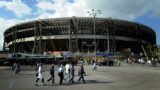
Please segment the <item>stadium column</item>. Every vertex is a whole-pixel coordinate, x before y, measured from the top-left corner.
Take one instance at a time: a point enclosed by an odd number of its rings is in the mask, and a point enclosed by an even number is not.
[[[13,41],[13,53],[17,53],[16,52],[17,47],[16,49],[17,46],[17,41],[16,43],[17,35],[17,26],[15,26],[13,30],[13,35],[12,33],[13,37],[12,35]]]
[[[77,52],[78,50],[78,41],[77,37],[78,27],[78,21],[76,17],[72,17],[70,20],[69,25],[69,51],[72,52]]]
[[[96,36],[96,32],[95,25],[96,27],[95,23],[96,15],[93,15],[94,21],[94,45],[95,49],[94,47],[95,51],[94,49],[95,53],[95,60],[96,62],[96,57],[97,47]]]
[[[69,50],[71,53],[71,23],[69,18]]]
[[[90,15],[93,16],[93,20],[94,28],[94,44],[95,58],[95,62],[96,60],[96,55],[97,49],[96,36],[96,23],[95,25],[96,21],[96,17],[97,15],[103,13],[99,10],[97,10],[91,9],[93,10],[86,12]]]
[[[41,45],[42,41],[41,43],[42,38],[42,34],[41,30],[43,30],[41,28],[42,26],[40,21],[36,21],[35,23],[34,32],[34,43],[32,51],[32,53],[37,53],[42,54],[42,50],[41,47],[42,49]]]
[[[34,54],[36,49],[36,45],[37,37],[37,31],[36,30],[37,26],[37,22],[35,22],[34,25],[34,42],[32,50],[32,54]]]
[[[137,50],[136,49],[138,50],[139,44],[138,45],[139,36],[138,38],[139,34],[138,29],[138,24],[136,24],[135,27],[136,35],[135,39],[137,40],[136,43],[137,43],[135,47],[137,47],[133,49]],[[140,53],[139,51],[138,53]],[[137,54],[137,51],[136,52]]]
[[[4,40],[3,43],[3,51],[7,50],[6,49],[5,41],[6,39],[2,39]],[[5,36],[3,37],[5,38]]]
[[[116,19],[114,19],[113,22],[114,26],[113,24],[114,28],[113,34],[114,38],[113,40],[115,41],[113,41],[114,45],[113,50],[115,56],[116,50]]]
[[[115,23],[114,19],[110,18],[109,17],[110,27],[109,25],[110,29],[108,32],[110,34],[109,37],[109,41],[108,45],[109,43],[108,48],[110,49],[110,53],[111,51],[114,55],[116,51],[115,40]]]
[[[42,54],[42,24],[40,23],[38,23],[39,29],[39,40],[38,44],[39,48],[39,54]]]
[[[4,39],[3,44],[3,51],[5,51],[9,48],[6,46],[6,37],[4,33],[4,37],[3,41]]]
[[[107,45],[108,47],[107,46],[108,51],[106,52],[110,52],[110,45],[109,32],[109,25],[110,17],[109,20],[107,24],[108,24],[107,29]]]
[[[48,32],[48,36],[47,39],[50,40],[51,46],[52,46],[52,50],[55,50],[56,49],[54,44],[52,40],[51,39],[51,35],[53,34],[49,33]]]

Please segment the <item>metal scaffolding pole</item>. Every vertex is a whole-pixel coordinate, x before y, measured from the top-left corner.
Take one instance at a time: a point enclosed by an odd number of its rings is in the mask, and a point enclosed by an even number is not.
[[[12,33],[13,37],[13,53],[16,53],[17,45],[16,38],[17,40],[17,33],[16,35],[17,31],[17,27],[15,26],[13,30],[13,35]]]
[[[41,50],[42,46],[42,27],[41,22],[40,24],[37,20],[35,23],[34,34],[34,43],[32,51],[32,55],[34,53],[42,54],[42,48]]]
[[[69,51],[72,52],[77,52],[78,50],[78,41],[77,37],[78,29],[78,21],[76,17],[72,17],[70,20],[69,25]]]
[[[39,29],[38,37],[39,35],[38,41],[39,39],[38,46],[38,53],[41,54],[42,54],[42,24],[40,23],[38,23],[38,28],[39,26],[38,31]]]
[[[88,14],[92,16],[93,16],[93,20],[94,28],[94,45],[95,57],[95,62],[96,60],[96,54],[97,50],[96,37],[96,28],[95,30],[96,26],[95,24],[96,22],[95,21],[97,14],[101,14],[101,11],[99,10],[95,11],[93,8],[91,11],[88,11]]]
[[[107,47],[108,51],[106,52],[110,52],[110,43],[109,45],[110,41],[109,36],[109,30],[107,26]],[[108,24],[108,26],[109,26],[109,25]]]
[[[114,19],[110,18],[109,19],[110,24],[109,27],[110,27],[108,32],[109,34],[108,46],[110,53],[111,51],[114,55],[116,51],[115,48],[116,50],[115,46],[116,48],[115,43],[115,23]]]
[[[69,20],[69,50],[71,53],[71,22]]]

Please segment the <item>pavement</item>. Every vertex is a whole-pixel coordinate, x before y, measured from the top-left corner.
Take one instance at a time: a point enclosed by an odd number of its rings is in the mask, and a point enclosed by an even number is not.
[[[47,81],[45,87],[40,81],[38,86],[35,86],[35,82],[36,78],[35,73],[35,67],[27,66],[22,66],[22,70],[20,73],[20,75],[15,75],[13,71],[12,71],[10,67],[6,67],[0,66],[0,90],[47,90],[160,90],[160,84],[159,86],[160,80],[160,65],[156,66],[158,67],[153,67],[150,65],[133,64],[131,65],[123,63],[122,62],[121,66],[98,66],[97,71],[93,71],[92,69],[92,65],[84,65],[85,71],[87,75],[85,77],[86,82],[85,84],[81,83],[77,84],[68,84],[68,81],[64,81],[64,83],[63,85],[59,85],[58,82],[59,82],[59,78],[57,75],[57,70],[56,68],[55,77],[55,84],[47,83]],[[44,74],[44,77],[45,81],[50,77],[49,72],[50,65],[44,65],[43,67],[45,71],[43,74]],[[79,66],[76,66],[75,69],[76,69],[75,74],[75,82],[77,82],[78,78],[77,71]]]
[[[5,66],[0,66],[0,69],[7,69],[11,67]]]

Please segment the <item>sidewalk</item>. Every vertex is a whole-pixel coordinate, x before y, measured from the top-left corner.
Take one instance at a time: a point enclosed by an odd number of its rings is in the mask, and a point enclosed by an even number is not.
[[[35,67],[27,66],[22,66],[22,70],[20,73],[20,75],[15,75],[13,71],[7,66],[0,66],[0,89],[3,90],[45,90],[43,89],[48,90],[160,90],[160,85],[159,87],[160,80],[159,75],[160,77],[160,73],[159,71],[160,67],[156,67],[144,66],[137,64],[130,65],[122,63],[121,66],[97,66],[97,71],[93,71],[92,66],[93,65],[84,65],[84,68],[87,75],[85,76],[84,77],[86,81],[86,82],[84,85],[82,82],[78,84],[79,83],[73,84],[68,84],[68,81],[64,81],[64,83],[63,85],[59,85],[59,75],[58,77],[57,66],[55,69],[55,84],[49,83],[47,83],[47,79],[50,78],[50,75],[48,70],[50,69],[50,65],[44,65],[43,67],[45,71],[43,74],[45,80],[46,86],[43,86],[40,79],[39,86],[35,86],[36,77],[35,72]],[[79,66],[75,66],[75,76],[74,81],[77,82],[79,77],[78,74],[78,72]],[[4,69],[7,68],[9,69]]]
[[[11,67],[8,66],[0,66],[0,69],[7,69]]]

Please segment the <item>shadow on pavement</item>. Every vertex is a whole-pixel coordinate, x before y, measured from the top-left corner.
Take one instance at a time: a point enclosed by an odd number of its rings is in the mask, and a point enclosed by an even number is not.
[[[36,77],[36,74],[31,74],[21,73],[18,75],[35,75]]]
[[[97,71],[100,72],[108,72],[110,71],[103,70],[101,71]]]
[[[102,83],[113,83],[115,81],[105,81],[101,82],[103,81],[90,80],[86,80],[86,83],[84,84],[90,84],[97,83],[101,84]]]
[[[70,84],[66,82],[61,85],[59,84],[49,84],[51,83],[44,85],[37,85],[40,86],[67,86],[76,85],[80,85],[84,84],[82,85],[89,84],[100,84],[109,83],[113,83],[115,81],[104,81],[104,82],[93,80],[86,80],[85,79],[86,83],[81,82],[79,83],[75,82],[77,83]]]

